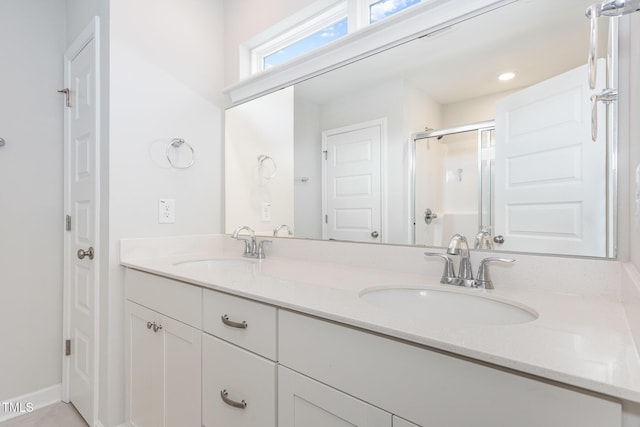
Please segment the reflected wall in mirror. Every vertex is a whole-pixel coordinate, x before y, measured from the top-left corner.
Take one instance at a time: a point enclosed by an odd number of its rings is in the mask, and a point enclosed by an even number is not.
[[[228,109],[226,117],[226,232],[250,224],[259,234],[271,235],[276,227],[286,223],[296,237],[435,246],[445,246],[453,233],[463,233],[472,241],[478,235],[478,247],[512,251],[614,257],[615,183],[611,181],[606,154],[615,149],[615,106],[598,108],[599,132],[596,143],[590,140],[590,95],[606,88],[606,78],[615,79],[615,55],[607,61],[611,34],[604,19],[601,23],[599,47],[600,81],[595,90],[588,90],[585,66],[589,47],[589,23],[584,14],[590,1],[570,0],[559,6],[557,0],[518,1],[266,96]],[[265,179],[256,158],[270,155],[278,169],[273,179]],[[480,122],[496,123],[481,131],[446,133],[453,128]],[[512,80],[500,81],[497,77],[508,70],[516,74]],[[425,129],[443,130],[442,138],[429,136]]]
[[[293,178],[294,134],[293,86],[227,110],[225,114],[225,212],[226,232],[232,232],[238,225],[248,225],[264,236],[281,224],[293,224],[294,208]]]

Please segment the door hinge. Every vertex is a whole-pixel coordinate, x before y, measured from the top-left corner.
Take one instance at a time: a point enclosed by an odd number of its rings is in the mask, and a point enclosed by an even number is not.
[[[71,231],[71,217],[70,215],[66,215],[65,218],[65,227],[66,231]]]
[[[70,356],[71,354],[71,341],[72,340],[68,339],[66,340],[65,341],[65,356]]]
[[[323,150],[323,152],[324,160],[328,160],[328,150]]]
[[[325,224],[328,224],[328,214],[325,214],[325,219],[324,217],[325,221]]]

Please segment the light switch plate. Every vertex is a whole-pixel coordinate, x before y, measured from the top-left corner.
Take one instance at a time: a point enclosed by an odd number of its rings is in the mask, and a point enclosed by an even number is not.
[[[271,203],[269,202],[263,202],[262,205],[262,210],[261,215],[262,221],[271,221]]]
[[[175,223],[175,199],[159,199],[158,206],[158,223],[164,224]]]

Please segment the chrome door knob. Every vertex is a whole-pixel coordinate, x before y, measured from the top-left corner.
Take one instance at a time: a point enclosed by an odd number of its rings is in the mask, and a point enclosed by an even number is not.
[[[372,233],[371,231],[371,235],[373,238],[377,238],[379,237],[379,233],[377,231],[373,231]]]
[[[86,257],[87,257],[92,260],[94,257],[94,251],[93,247],[89,247],[86,251],[82,249],[79,249],[77,252],[77,257],[82,260],[83,259]]]
[[[504,237],[502,235],[498,235],[493,238],[494,243],[499,244],[503,244],[504,242]]]

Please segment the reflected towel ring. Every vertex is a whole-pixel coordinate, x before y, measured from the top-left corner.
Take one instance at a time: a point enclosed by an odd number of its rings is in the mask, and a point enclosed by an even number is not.
[[[277,172],[277,166],[275,162],[271,157],[267,155],[262,154],[258,156],[258,165],[262,178],[267,179],[271,179],[275,177]],[[270,175],[264,175],[263,165],[265,161],[267,161],[268,160],[272,163],[273,171]]]
[[[189,168],[194,164],[195,160],[195,153],[193,147],[189,144],[183,139],[179,138],[173,138],[167,146],[166,151],[166,155],[167,159],[171,166],[177,169],[185,169]],[[190,161],[185,165],[179,165],[175,163],[171,158],[170,153],[171,148],[174,148],[177,152],[177,150],[184,145],[189,149],[191,157]]]

